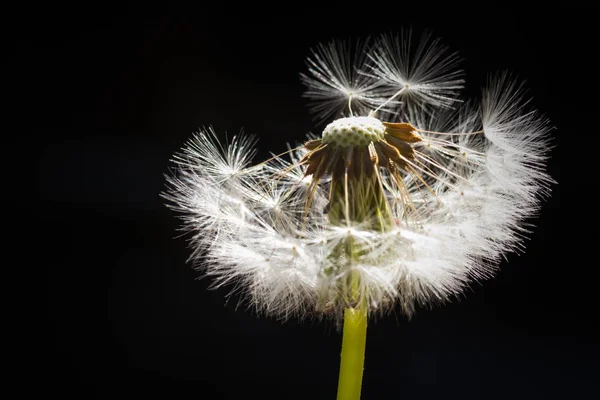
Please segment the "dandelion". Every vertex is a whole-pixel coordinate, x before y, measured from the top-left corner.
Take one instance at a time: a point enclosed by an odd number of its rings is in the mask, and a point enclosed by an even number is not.
[[[459,58],[429,37],[416,44],[406,32],[399,36],[385,35],[354,47],[340,41],[318,46],[308,60],[308,73],[301,75],[316,118],[327,123],[320,136],[253,166],[254,139],[242,135],[223,146],[211,128],[199,131],[174,158],[175,172],[167,177],[168,188],[163,195],[169,206],[180,213],[186,231],[191,232],[192,258],[205,275],[213,277],[213,287],[231,286],[255,311],[281,318],[333,317],[344,330],[338,399],[360,398],[367,320],[396,308],[410,317],[417,308],[439,304],[459,296],[471,283],[492,277],[505,253],[522,250],[530,227],[524,222],[539,211],[541,202],[549,193],[552,180],[544,169],[550,147],[548,120],[527,107],[523,88],[507,73],[490,80],[480,102],[463,102],[458,96],[464,80],[456,66]]]

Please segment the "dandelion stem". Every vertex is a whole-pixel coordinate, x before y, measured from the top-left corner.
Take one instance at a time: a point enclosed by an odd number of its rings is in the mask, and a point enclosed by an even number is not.
[[[366,342],[367,322],[367,314],[366,307],[358,308],[346,308],[344,312],[344,320],[341,359],[337,400],[359,400],[360,398],[364,365],[364,359]]]

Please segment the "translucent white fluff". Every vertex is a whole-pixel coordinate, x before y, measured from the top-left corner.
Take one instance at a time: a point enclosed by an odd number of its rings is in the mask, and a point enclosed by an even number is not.
[[[330,225],[327,213],[330,183],[324,178],[315,188],[300,159],[307,150],[301,147],[257,165],[251,165],[254,141],[246,137],[237,138],[227,145],[221,145],[212,129],[200,130],[175,158],[176,172],[167,177],[168,189],[163,195],[171,207],[179,212],[191,237],[192,257],[204,274],[213,277],[215,286],[228,285],[258,311],[284,318],[324,315],[341,295],[339,283],[350,273],[359,273],[360,293],[366,299],[371,312],[389,310],[395,305],[410,316],[417,307],[445,301],[459,294],[473,281],[491,277],[504,253],[521,249],[527,231],[523,221],[538,212],[542,198],[549,194],[551,181],[544,168],[549,148],[548,122],[526,106],[521,87],[505,74],[490,82],[479,104],[456,102],[456,90],[461,86],[460,71],[454,70],[456,55],[446,55],[435,41],[425,41],[410,54],[406,36],[387,36],[371,42],[373,47],[357,46],[358,56],[349,46],[337,43],[318,47],[309,61],[309,75],[302,75],[310,96],[318,103],[317,115],[330,121],[345,115],[368,116],[377,110],[391,121],[409,121],[423,139],[414,144],[415,157],[407,165],[402,181],[381,169],[381,182],[395,223],[387,232],[370,231],[359,223],[348,222],[343,226]],[[365,250],[348,268],[337,274],[325,273],[332,259],[330,254],[349,236]],[[313,196],[308,209],[306,198]]]

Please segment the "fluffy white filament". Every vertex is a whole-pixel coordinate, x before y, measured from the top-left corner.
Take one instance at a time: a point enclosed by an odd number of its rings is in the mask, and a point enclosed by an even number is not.
[[[326,211],[329,193],[328,179],[323,179],[311,194],[311,176],[305,176],[305,167],[298,162],[305,150],[301,148],[254,166],[250,164],[254,151],[252,138],[240,137],[223,147],[211,129],[199,131],[175,158],[177,172],[167,177],[168,189],[163,195],[171,206],[181,214],[185,229],[191,232],[192,257],[205,274],[213,277],[215,286],[229,285],[259,311],[283,318],[312,316],[317,309],[327,310],[325,302],[335,302],[341,295],[338,282],[352,271],[359,274],[360,292],[373,311],[389,309],[390,303],[398,304],[405,314],[413,314],[415,306],[443,302],[461,293],[470,282],[491,277],[504,253],[521,250],[527,230],[523,221],[536,213],[552,182],[544,167],[549,147],[549,123],[534,111],[527,110],[521,87],[507,74],[489,82],[480,104],[457,102],[456,91],[462,86],[461,72],[455,69],[457,57],[428,39],[411,51],[409,37],[385,35],[368,47],[362,44],[352,50],[347,44],[334,43],[319,47],[308,60],[309,74],[302,76],[318,117],[329,121],[344,115],[366,115],[383,104],[382,114],[390,121],[408,121],[416,127],[423,139],[414,145],[416,158],[408,163],[401,181],[381,169],[381,178],[395,224],[389,232],[374,232],[360,225],[330,226]],[[341,274],[326,274],[333,250],[349,236],[366,251]],[[305,210],[306,197],[314,196],[309,209]],[[407,91],[389,102],[404,87]]]

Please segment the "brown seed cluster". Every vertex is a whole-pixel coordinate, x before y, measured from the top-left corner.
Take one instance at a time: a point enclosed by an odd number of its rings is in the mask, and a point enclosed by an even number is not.
[[[323,139],[312,140],[303,145],[309,152],[302,158],[301,163],[307,165],[305,175],[312,175],[314,184],[327,174],[331,174],[333,180],[342,179],[347,172],[349,179],[357,179],[364,174],[372,175],[376,166],[386,168],[393,174],[399,173],[398,169],[406,169],[408,160],[414,159],[414,153],[413,144],[422,140],[421,136],[417,133],[416,128],[409,123],[400,123],[382,122],[385,129],[382,140],[373,140],[363,145],[345,146],[338,145],[334,142],[323,143]]]

